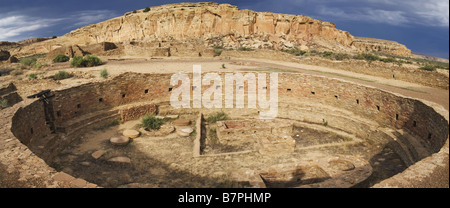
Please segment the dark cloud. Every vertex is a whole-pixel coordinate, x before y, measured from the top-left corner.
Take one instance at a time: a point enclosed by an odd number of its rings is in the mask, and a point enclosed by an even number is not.
[[[217,3],[227,3],[238,6],[242,9],[290,14],[301,14],[322,20],[336,23],[339,29],[343,29],[357,36],[367,36],[398,41],[419,52],[438,54],[442,57],[448,58],[449,0],[411,0],[407,1],[399,0],[261,0],[257,1],[251,0],[218,0]],[[204,0],[162,0],[158,1],[136,0],[132,1],[114,0],[102,1],[82,0],[72,1],[50,0],[0,0],[0,40],[14,41],[36,37],[43,37],[57,35],[62,35],[84,25],[100,22],[115,17],[122,15],[126,12],[150,6],[183,2],[204,2]],[[417,43],[425,40],[428,44],[428,47]],[[443,50],[442,45],[448,45]],[[374,32],[372,28],[379,28]],[[428,31],[419,32],[424,29]],[[436,48],[435,52],[431,51]]]

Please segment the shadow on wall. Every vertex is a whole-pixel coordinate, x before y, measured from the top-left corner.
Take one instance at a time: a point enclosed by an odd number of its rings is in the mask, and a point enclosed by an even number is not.
[[[449,137],[449,124],[447,120],[443,116],[438,113],[431,107],[426,105],[420,101],[414,101],[414,110],[407,120],[401,128],[413,133],[417,137],[427,144],[432,154],[439,152],[444,145],[447,141]],[[417,158],[420,160],[424,158]]]

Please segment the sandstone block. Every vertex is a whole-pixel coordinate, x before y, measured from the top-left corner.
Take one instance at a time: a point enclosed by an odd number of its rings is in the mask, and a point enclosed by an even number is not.
[[[104,150],[99,150],[95,152],[90,155],[95,159],[98,159],[106,153],[106,151]]]
[[[130,137],[128,136],[116,136],[111,138],[110,139],[110,143],[117,146],[123,146],[127,145],[130,141]],[[132,134],[131,132],[130,134],[126,134],[128,135]],[[139,136],[139,131],[138,134]],[[134,133],[133,136],[135,135]]]
[[[139,131],[133,130],[126,130],[123,132],[123,136],[128,137],[133,139],[139,137],[140,133]]]
[[[180,136],[186,137],[190,136],[190,134],[194,131],[193,128],[189,127],[177,127],[177,134]]]
[[[186,126],[190,125],[191,121],[189,120],[184,119],[180,119],[175,121],[172,123],[176,126]]]
[[[129,164],[131,163],[131,159],[127,157],[115,157],[108,160],[110,162],[116,163]]]

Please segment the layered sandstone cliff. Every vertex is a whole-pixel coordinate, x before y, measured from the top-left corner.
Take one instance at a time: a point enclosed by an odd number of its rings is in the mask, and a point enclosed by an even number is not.
[[[258,49],[272,49],[279,50],[292,48],[336,51],[340,52],[351,53],[371,51],[380,51],[398,55],[409,56],[412,52],[404,46],[394,42],[387,44],[382,41],[367,41],[356,38],[347,32],[338,30],[334,23],[326,22],[299,15],[289,15],[264,12],[256,12],[248,10],[241,10],[234,6],[228,4],[208,3],[182,3],[176,4],[152,7],[149,12],[140,11],[128,13],[122,16],[96,24],[86,26],[73,31],[61,37],[27,46],[14,51],[13,54],[26,55],[33,53],[47,53],[58,48],[76,45],[84,46],[106,42],[110,42],[123,45],[125,55],[132,55],[141,54],[140,47],[156,47],[173,55],[187,50],[197,53],[202,52],[215,46],[222,46],[226,48],[235,48],[244,47]]]

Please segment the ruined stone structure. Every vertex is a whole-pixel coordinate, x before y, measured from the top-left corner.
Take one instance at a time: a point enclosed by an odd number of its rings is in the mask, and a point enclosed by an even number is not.
[[[12,106],[17,103],[22,101],[22,99],[18,93],[16,92],[17,90],[16,86],[12,83],[10,83],[7,87],[1,88],[0,89],[0,101],[5,101],[7,106]]]
[[[98,50],[88,45],[111,43],[118,47],[119,54],[133,56],[168,56],[172,55],[179,56],[197,56],[211,53],[214,46],[237,49],[241,47],[257,49],[273,49],[277,50],[297,48],[304,50],[312,49],[351,53],[378,51],[403,56],[411,56],[411,51],[403,45],[395,42],[372,39],[357,38],[346,32],[337,29],[334,23],[326,22],[300,15],[289,15],[238,9],[237,7],[228,4],[208,3],[182,3],[152,7],[149,12],[139,11],[135,13],[131,12],[119,17],[96,24],[85,26],[71,32],[61,37],[12,49],[11,53],[20,57],[35,54],[50,53],[55,55],[54,49],[64,53],[64,48],[78,45],[88,52],[94,53],[90,50]]]
[[[250,120],[228,121],[222,121],[218,122],[217,129],[217,133],[220,141],[224,143],[230,144],[235,143],[239,144],[239,140],[246,137],[248,138],[254,136],[262,136],[271,134],[276,135],[292,135],[293,123],[280,120],[275,120],[271,119],[269,120]]]
[[[445,177],[436,172],[448,165],[449,137],[448,112],[433,104],[405,97],[380,90],[335,79],[290,73],[279,73],[279,109],[278,118],[322,127],[326,120],[328,131],[340,131],[378,147],[388,146],[396,152],[408,168],[402,172],[375,185],[375,187],[437,187]],[[25,100],[0,111],[0,168],[17,177],[17,181],[27,181],[27,187],[98,187],[82,179],[73,177],[63,172],[59,172],[47,165],[82,132],[88,129],[120,119],[121,113],[130,110],[137,113],[133,118],[146,112],[128,107],[132,104],[139,106],[157,106],[160,114],[172,114],[195,113],[201,111],[206,114],[214,112],[214,109],[173,109],[169,103],[171,90],[177,86],[170,86],[170,74],[147,74],[125,73],[112,79],[75,86],[71,86],[46,92],[35,98]],[[353,170],[362,170],[361,174],[353,177],[350,182],[346,179],[340,187],[351,187],[363,180],[370,174],[371,168],[366,166],[364,160],[350,156],[342,158],[343,162],[333,162],[325,158],[314,166],[302,164],[279,164],[289,172],[299,171],[307,175],[292,187],[300,187],[307,185],[322,187],[333,187],[338,183],[334,179],[354,174]],[[245,109],[220,109],[236,118],[241,116],[257,118],[259,109]],[[262,178],[273,183],[265,183],[269,187],[278,183],[276,178],[284,178],[282,173],[272,172],[262,168],[252,169],[254,174],[268,173]],[[201,114],[197,123],[197,137],[194,150],[201,151],[201,140],[203,120]],[[312,171],[323,178],[313,183],[305,182]],[[248,176],[246,184],[255,184]],[[202,158],[200,152],[194,152],[194,156]],[[205,90],[210,87],[204,85],[201,89]]]

